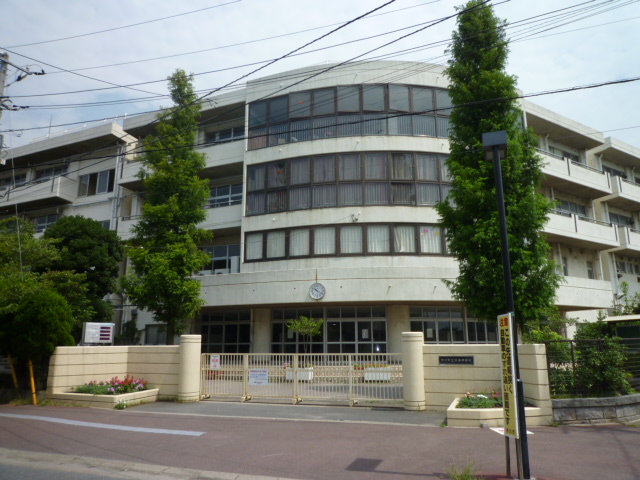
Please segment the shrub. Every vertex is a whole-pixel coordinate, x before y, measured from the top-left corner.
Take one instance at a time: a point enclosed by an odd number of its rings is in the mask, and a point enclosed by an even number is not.
[[[497,408],[503,406],[503,398],[501,393],[494,391],[490,393],[478,394],[467,393],[464,397],[460,398],[456,408]]]

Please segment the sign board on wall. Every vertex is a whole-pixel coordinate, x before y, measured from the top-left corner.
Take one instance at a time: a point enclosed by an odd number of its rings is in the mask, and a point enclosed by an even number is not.
[[[105,323],[85,322],[83,325],[83,329],[82,344],[113,344],[114,336],[115,324],[111,323]]]
[[[503,395],[505,435],[514,438],[519,438],[519,433],[515,390],[516,386],[515,365],[513,355],[513,346],[512,313],[497,316],[500,336],[501,365],[502,369],[502,383]]]

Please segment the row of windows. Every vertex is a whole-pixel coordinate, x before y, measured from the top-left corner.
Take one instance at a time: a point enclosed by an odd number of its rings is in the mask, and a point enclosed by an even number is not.
[[[387,352],[387,330],[386,311],[384,306],[334,306],[323,308],[272,308],[271,341],[271,353],[303,353],[318,353],[371,354]],[[462,309],[454,307],[410,307],[411,330],[424,332],[426,343],[497,343],[496,324],[480,322],[472,318],[465,318]],[[203,336],[203,348],[205,352],[219,353],[250,352],[250,310],[204,311],[200,319],[200,330]],[[321,333],[310,340],[289,331],[286,326],[288,320],[297,318],[301,315],[325,320]]]
[[[304,157],[278,161],[247,167],[247,216],[295,210],[341,206],[376,205],[433,205],[444,199],[450,190],[450,178],[445,163],[446,157],[431,154],[411,153],[369,152],[361,154],[345,154]]]
[[[205,143],[209,144],[214,143],[223,143],[231,141],[239,140],[244,138],[244,126],[237,126],[219,130],[209,131],[205,132]]]
[[[418,135],[448,137],[448,117],[452,106],[447,90],[413,86],[389,84],[385,85],[357,85],[341,86],[294,93],[266,100],[251,103],[249,107],[249,149],[253,149],[314,139],[366,135]]]
[[[8,187],[17,187],[25,184],[27,180],[27,176],[25,172],[21,174],[16,174],[14,178],[14,176],[5,177],[0,179],[0,190],[4,190]]]
[[[37,183],[46,181],[55,176],[63,175],[67,173],[68,169],[68,165],[60,165],[52,167],[48,167],[43,169],[37,170],[35,176],[35,180]]]
[[[396,254],[394,255],[413,254],[441,254],[445,251],[444,240],[440,227],[432,225],[388,224],[350,225],[273,230],[246,234],[245,255],[247,261],[295,258],[314,256]]]

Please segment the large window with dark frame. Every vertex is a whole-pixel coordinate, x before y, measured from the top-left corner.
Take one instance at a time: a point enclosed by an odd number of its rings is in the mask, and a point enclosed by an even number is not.
[[[408,224],[344,224],[346,225],[318,226],[263,231],[247,233],[245,237],[245,258],[246,262],[257,261],[291,259],[316,256],[398,255],[443,255],[445,251],[445,240],[440,227],[436,225]]]
[[[364,84],[360,85],[346,85],[299,92],[251,103],[249,107],[249,141],[248,146],[250,150],[290,143],[318,139],[366,135],[396,135],[449,137],[449,120],[452,104],[446,89],[393,84]]]
[[[272,353],[305,353],[306,347],[306,353],[365,354],[387,353],[386,311],[384,306],[335,306],[324,308],[277,308],[272,310]],[[286,325],[288,321],[302,315],[317,319],[325,319],[321,334],[312,338],[310,343],[307,338],[301,338],[289,331]]]
[[[203,311],[199,319],[199,325],[202,338],[202,353],[249,353],[251,341],[251,310],[220,310],[218,311]]]
[[[410,330],[423,332],[425,343],[498,343],[496,323],[480,321],[472,316],[466,315],[464,309],[458,307],[426,306],[410,306]]]
[[[413,206],[434,205],[444,199],[450,190],[450,177],[445,164],[446,156],[424,153],[400,152],[368,152],[364,153],[346,153],[295,158],[256,165],[247,167],[247,215],[257,215],[288,211],[344,206],[375,205],[404,205]]]

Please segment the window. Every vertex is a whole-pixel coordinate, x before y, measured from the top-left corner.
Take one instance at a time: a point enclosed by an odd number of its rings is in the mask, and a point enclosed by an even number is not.
[[[240,204],[242,200],[242,184],[238,184],[234,185],[228,185],[213,187],[210,190],[210,196],[208,204],[210,208],[213,208],[227,206]]]
[[[236,126],[218,130],[209,131],[205,132],[205,144],[212,144],[228,142],[243,139],[244,137],[244,126]]]
[[[238,273],[240,269],[240,244],[232,244],[228,245],[209,246],[201,248],[210,258],[203,267],[202,274],[217,274]]]
[[[271,99],[254,102],[249,105],[249,139],[248,146],[250,150],[291,142],[359,135],[403,135],[448,136],[449,117],[452,106],[447,90],[396,84],[381,85],[366,84],[362,85],[347,85],[296,92]],[[228,141],[243,134],[233,129],[213,132],[207,137],[209,141]]]
[[[85,175],[81,175],[79,178],[79,196],[89,196],[111,192],[113,192],[114,186],[115,170],[112,169]]]
[[[621,226],[628,227],[634,227],[634,222],[633,218],[625,215],[613,213],[609,212],[609,219],[611,223]]]
[[[562,259],[562,269],[564,277],[569,275],[568,263],[568,261],[567,257],[563,256],[562,255],[561,261]]]
[[[145,345],[165,345],[167,342],[166,325],[145,325]]]
[[[251,314],[250,310],[227,310],[225,311],[219,311],[203,312],[199,320],[200,332],[202,336],[202,351],[205,353],[246,353],[250,352],[251,335]]]
[[[587,274],[587,278],[592,279],[596,279],[594,266],[593,262],[588,261],[586,262]]]
[[[43,182],[48,180],[53,177],[63,175],[67,173],[68,167],[67,165],[61,165],[42,169],[36,171],[35,177],[35,181],[39,183],[39,182]]]
[[[245,251],[245,255],[247,260],[255,260],[263,258],[263,233],[251,233],[246,235]]]
[[[296,158],[276,161],[261,165],[247,167],[247,196],[246,215],[252,215],[325,207],[371,205],[435,205],[451,190],[443,156],[423,154],[386,152],[368,152],[361,154],[349,153]]]
[[[550,145],[549,148],[549,152],[555,155],[564,159],[568,159],[575,162],[579,162],[579,157],[577,154],[569,152],[561,148],[560,148]]]
[[[5,177],[0,179],[0,191],[4,190],[8,187],[17,187],[26,184],[26,178],[27,176],[25,172],[21,174],[16,174],[14,178],[14,176]]]
[[[324,226],[264,231],[247,234],[245,251],[246,261],[252,261],[270,259],[289,259],[306,256],[328,256],[339,255],[344,256],[368,254],[375,255],[383,254],[390,255],[445,255],[443,236],[439,227],[434,225],[394,224],[381,224],[357,225],[347,224],[339,226]],[[266,243],[266,254],[262,249]]]
[[[576,214],[583,217],[587,217],[587,212],[585,206],[569,201],[562,200],[558,200],[558,210],[562,212]]]
[[[60,218],[63,216],[60,214],[48,214],[50,215],[45,215],[34,218],[35,230],[39,233],[43,232]]]
[[[465,315],[461,308],[433,306],[423,307],[410,307],[411,330],[423,332],[425,343],[497,343],[496,327],[495,322],[491,323],[481,322],[474,318]]]

